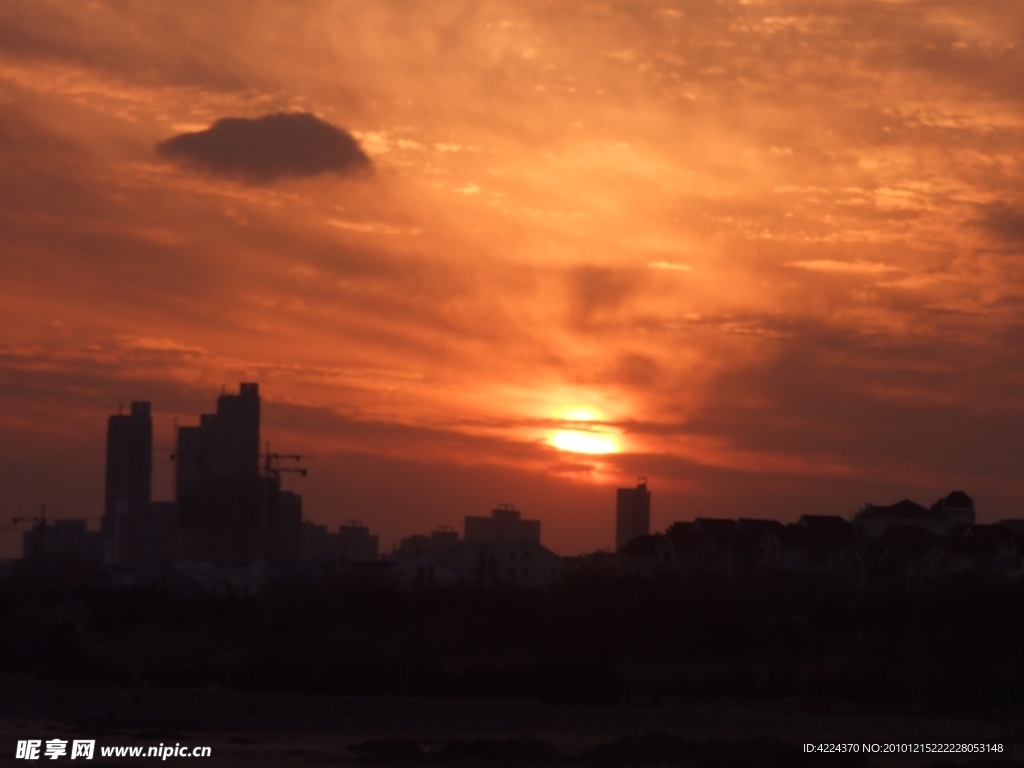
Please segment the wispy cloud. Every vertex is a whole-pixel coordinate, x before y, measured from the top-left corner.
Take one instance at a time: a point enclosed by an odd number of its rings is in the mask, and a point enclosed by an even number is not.
[[[648,268],[658,270],[678,271],[687,272],[694,272],[693,267],[688,264],[664,261],[657,261],[648,264]]]
[[[898,268],[888,264],[861,260],[854,261],[822,260],[814,260],[787,262],[786,266],[818,272],[863,275],[875,275],[894,271]]]
[[[372,222],[350,221],[338,219],[329,219],[328,222],[331,226],[348,231],[370,234],[395,235],[412,234],[417,234],[423,230],[417,229],[407,230],[400,227],[378,222]]]

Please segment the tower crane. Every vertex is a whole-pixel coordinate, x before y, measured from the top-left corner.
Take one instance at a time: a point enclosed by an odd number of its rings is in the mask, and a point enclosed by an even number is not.
[[[304,455],[270,452],[269,441],[266,445],[266,452],[260,456],[264,459],[263,466],[263,473],[265,477],[280,480],[281,473],[288,472],[295,473],[302,477],[308,476],[308,469],[304,467],[299,467],[281,466],[281,461],[288,461],[301,462]]]

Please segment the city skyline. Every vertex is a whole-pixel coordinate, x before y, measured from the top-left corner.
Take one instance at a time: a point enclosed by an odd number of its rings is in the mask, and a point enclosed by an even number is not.
[[[172,500],[152,499],[153,455],[151,402],[132,401],[127,415],[122,406],[108,418],[103,513],[98,530],[88,529],[89,519],[50,517],[56,528],[48,528],[45,505],[38,515],[13,519],[27,526],[21,556],[39,561],[73,552],[99,565],[150,578],[180,561],[212,564],[293,563],[324,558],[348,565],[375,561],[452,555],[462,542],[472,548],[510,542],[556,561],[559,555],[541,545],[541,519],[524,519],[514,503],[498,503],[487,516],[464,514],[462,536],[448,523],[435,524],[430,531],[404,531],[382,552],[379,538],[363,520],[349,518],[333,532],[332,526],[304,516],[301,494],[282,488],[282,479],[290,473],[307,477],[302,455],[274,451],[261,439],[259,383],[241,382],[237,394],[220,393],[213,413],[198,414],[199,425],[176,425]],[[977,527],[974,499],[957,489],[927,508],[907,498],[890,505],[865,504],[849,519],[831,514],[803,514],[788,526],[765,517],[699,517],[673,521],[663,532],[650,529],[651,494],[645,477],[638,477],[636,487],[616,488],[613,553],[630,557],[673,540],[681,530],[709,526],[712,531],[760,535],[797,530],[797,539],[806,538],[807,525],[833,531],[817,544],[823,545],[840,525],[844,546],[856,543],[858,536],[877,539],[893,526],[905,537],[908,524],[915,537],[949,536],[953,542],[976,535],[989,536],[990,525]],[[998,536],[1010,539],[1020,532],[1021,518],[1000,519]],[[492,566],[480,583],[494,584],[495,574],[519,574],[514,562]],[[537,581],[539,572],[525,568],[521,576]],[[587,556],[610,552],[603,545]],[[45,542],[56,534],[50,554]],[[552,579],[562,571],[560,566],[549,571]]]
[[[459,588],[552,588],[563,581],[567,568],[621,577],[707,574],[767,578],[774,574],[801,574],[866,586],[868,578],[933,578],[985,574],[997,579],[1019,579],[1024,572],[1022,518],[1006,518],[993,525],[978,521],[973,497],[956,489],[927,507],[907,498],[890,505],[865,504],[850,520],[837,515],[805,514],[789,524],[765,517],[676,519],[664,532],[650,530],[651,495],[645,477],[637,478],[637,486],[616,489],[615,547],[565,558],[542,545],[542,520],[525,518],[513,503],[500,503],[486,516],[465,514],[462,537],[452,526],[440,524],[429,533],[410,532],[387,552],[380,550],[380,538],[361,520],[349,520],[335,530],[304,517],[302,496],[281,488],[283,475],[307,476],[302,455],[261,450],[261,404],[258,382],[241,382],[237,394],[221,393],[214,412],[199,414],[199,425],[176,428],[174,501],[154,501],[151,496],[153,459],[151,402],[132,401],[129,415],[120,411],[108,418],[104,514],[99,531],[89,530],[85,519],[28,518],[19,573],[30,578],[142,586],[163,583],[215,592],[230,585],[254,596],[263,593],[266,577],[317,580],[344,575],[358,583],[412,590]]]
[[[15,1],[0,9],[0,322],[0,512],[8,521],[48,507],[54,517],[99,519],[104,510],[104,424],[119,402],[151,401],[154,453],[153,500],[172,499],[175,426],[191,426],[215,396],[246,380],[260,382],[264,436],[276,450],[312,455],[307,479],[285,478],[310,519],[334,526],[354,517],[372,522],[384,545],[510,503],[544,523],[545,543],[562,555],[608,547],[615,538],[615,490],[646,476],[655,492],[651,531],[683,518],[759,516],[793,522],[805,513],[850,516],[866,502],[885,504],[968,489],[983,521],[1024,516],[1024,367],[1024,170],[1023,21],[1014,2],[807,2],[803,0],[573,4],[483,2],[250,4],[68,4]],[[21,531],[0,530],[0,556],[9,556]]]

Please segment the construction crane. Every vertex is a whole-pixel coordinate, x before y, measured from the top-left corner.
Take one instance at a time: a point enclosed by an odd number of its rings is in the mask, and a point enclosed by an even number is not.
[[[290,454],[270,452],[269,441],[266,445],[266,452],[260,456],[264,459],[263,468],[264,477],[272,478],[280,481],[281,473],[286,472],[295,473],[302,477],[308,476],[308,469],[304,467],[288,467],[279,465],[283,461],[291,461],[300,462],[303,460],[303,456],[299,454]]]
[[[12,518],[12,526],[16,526],[23,522],[38,523],[45,525],[46,521],[46,506],[45,504],[41,506],[40,514],[37,518],[36,516],[16,517]]]

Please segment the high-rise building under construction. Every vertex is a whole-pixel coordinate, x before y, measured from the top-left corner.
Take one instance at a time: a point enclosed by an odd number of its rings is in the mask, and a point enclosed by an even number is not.
[[[259,474],[260,400],[257,383],[242,383],[238,395],[223,394],[218,397],[216,413],[212,414],[201,414],[199,426],[178,428],[176,495],[180,499],[199,481],[233,478],[256,478]]]
[[[242,383],[238,394],[223,394],[218,398],[216,413],[200,415],[200,425],[178,429],[176,495],[183,550],[187,559],[220,562],[249,562],[263,558],[294,559],[298,556],[301,501],[296,495],[280,491],[280,471],[275,469],[274,454],[268,454],[262,474],[260,466],[260,399],[257,383]]]

